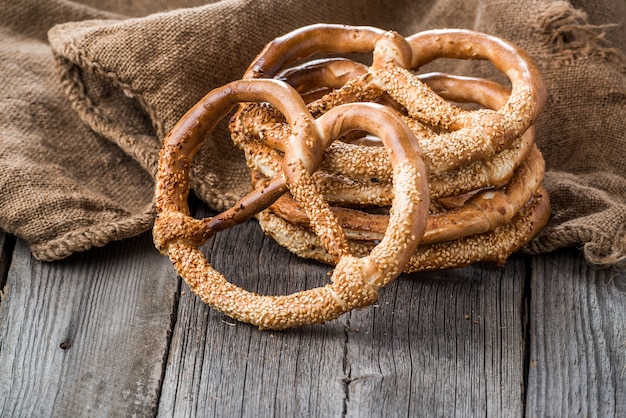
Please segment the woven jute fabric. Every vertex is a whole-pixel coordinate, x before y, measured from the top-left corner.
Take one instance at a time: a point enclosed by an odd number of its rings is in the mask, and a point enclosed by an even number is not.
[[[154,177],[161,140],[187,110],[211,89],[240,78],[249,63],[268,41],[291,30],[311,23],[338,23],[375,26],[407,35],[434,28],[467,28],[502,37],[526,49],[536,59],[548,86],[549,100],[537,124],[537,141],[548,165],[544,183],[551,197],[552,215],[547,228],[524,249],[535,254],[570,246],[581,247],[590,263],[609,265],[623,263],[626,256],[626,39],[626,3],[612,0],[564,1],[525,0],[510,2],[487,0],[437,0],[365,1],[327,0],[312,3],[300,0],[227,0],[206,4],[192,0],[156,1],[87,0],[79,4],[63,0],[0,0],[0,205],[0,228],[25,240],[37,259],[53,260],[149,230],[152,224]],[[232,144],[224,121],[205,143],[194,163],[191,176],[194,193],[216,210],[226,209],[249,190],[249,175],[242,155]],[[433,64],[431,69],[501,78],[489,63],[444,61]]]

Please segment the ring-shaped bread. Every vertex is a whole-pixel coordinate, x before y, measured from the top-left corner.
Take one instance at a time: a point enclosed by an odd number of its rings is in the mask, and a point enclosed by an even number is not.
[[[169,256],[179,274],[205,303],[233,318],[265,328],[280,329],[330,320],[349,310],[371,304],[376,300],[379,289],[397,277],[415,250],[424,232],[429,203],[425,165],[418,145],[409,128],[388,107],[372,104],[352,104],[335,108],[316,121],[311,117],[299,95],[287,84],[274,80],[238,80],[210,92],[185,115],[167,136],[160,153],[156,192],[156,218],[153,233],[155,244],[160,251]],[[317,221],[315,229],[329,252],[340,249],[334,254],[337,265],[328,285],[288,295],[261,295],[247,291],[231,283],[212,267],[198,246],[217,231],[248,218],[268,205],[284,191],[284,184],[310,217]],[[215,223],[212,217],[200,220],[190,217],[187,201],[189,190],[189,173],[192,161],[202,142],[220,120],[239,102],[266,101],[282,111],[293,132],[284,155],[282,178],[272,180],[266,190],[272,191],[269,199],[257,189],[245,200],[248,205]],[[388,151],[393,169],[394,199],[388,228],[383,239],[368,255],[358,259],[342,248],[345,237],[309,176],[318,167],[323,150],[337,137],[353,129],[368,130],[381,139]]]
[[[520,48],[499,38],[469,30],[444,30],[420,32],[405,39],[394,32],[386,32],[376,28],[367,27],[319,24],[301,28],[274,40],[257,56],[246,73],[245,78],[273,77],[293,62],[318,54],[344,54],[350,52],[373,52],[373,61],[368,73],[348,81],[345,87],[334,90],[315,104],[326,110],[347,101],[373,101],[387,93],[407,110],[410,117],[444,131],[434,137],[428,148],[423,150],[431,173],[441,173],[479,159],[485,158],[507,147],[533,124],[546,102],[547,94],[541,75],[530,57]],[[469,111],[449,103],[434,92],[411,71],[437,58],[488,59],[509,78],[513,90],[506,104],[501,109]],[[406,51],[407,42],[412,50]]]
[[[485,172],[490,174],[487,178],[495,181],[478,184],[475,188],[461,188],[461,194],[488,186],[500,186],[506,184],[506,188],[482,190],[464,201],[462,206],[430,215],[422,245],[454,240],[466,236],[493,230],[509,222],[520,209],[526,205],[538,188],[544,175],[544,160],[534,144],[534,131],[532,127],[524,133],[523,138],[514,150],[506,150],[487,160],[471,163],[470,171],[459,168],[447,173],[452,174],[459,170],[458,177],[471,172],[474,177],[484,177]],[[386,178],[379,176],[374,184],[348,182],[345,177],[335,178],[330,174],[319,176],[335,155],[329,156],[327,151],[322,166],[315,176],[327,200],[340,203],[331,208],[349,239],[375,241],[381,238],[386,228],[388,216],[383,214],[373,214],[358,209],[357,204],[373,204],[381,201],[381,197],[386,197],[383,203],[390,202],[393,193],[386,184]],[[433,74],[425,77],[436,91],[441,91],[445,98],[462,102],[475,102],[485,107],[497,108],[508,99],[509,91],[496,83],[481,79],[456,77],[440,74]],[[288,222],[305,227],[309,227],[309,220],[294,200],[285,193],[268,209]],[[433,200],[433,183],[442,176],[430,176],[430,193]],[[462,178],[464,185],[477,183],[473,178]],[[495,159],[506,152],[510,159]],[[369,173],[375,177],[381,173]]]

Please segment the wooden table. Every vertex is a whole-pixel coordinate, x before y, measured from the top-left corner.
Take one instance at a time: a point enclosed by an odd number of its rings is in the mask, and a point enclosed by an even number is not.
[[[626,417],[626,271],[591,269],[575,249],[537,257],[513,256],[504,268],[485,264],[450,271],[403,276],[382,291],[377,305],[346,315],[330,323],[281,332],[261,331],[250,325],[237,323],[202,304],[177,277],[168,259],[154,250],[149,233],[52,263],[34,261],[24,243],[0,232],[2,296],[0,304],[0,417],[88,416],[93,417],[169,416],[263,417],[478,416]],[[319,285],[327,280],[328,266],[297,259],[263,235],[255,220],[220,234],[205,246],[213,265],[236,284],[264,293],[284,293]]]

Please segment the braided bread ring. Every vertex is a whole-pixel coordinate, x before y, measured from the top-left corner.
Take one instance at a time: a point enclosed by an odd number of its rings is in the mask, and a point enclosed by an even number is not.
[[[233,318],[265,328],[279,329],[331,320],[349,310],[373,303],[380,288],[397,277],[417,246],[425,229],[429,200],[427,190],[426,169],[417,142],[406,125],[388,108],[372,104],[354,104],[338,107],[317,120],[311,118],[297,92],[286,84],[275,80],[239,80],[210,92],[183,117],[166,138],[160,155],[156,192],[157,216],[153,232],[155,243],[161,252],[169,256],[180,275],[204,302]],[[246,291],[230,283],[209,264],[197,245],[216,232],[211,226],[223,229],[223,222],[215,224],[211,218],[197,220],[190,217],[186,201],[189,190],[189,170],[194,156],[204,138],[235,104],[244,101],[268,101],[284,113],[293,132],[284,156],[283,177],[271,181],[271,198],[260,198],[262,193],[256,192],[246,200],[248,206],[232,212],[226,223],[235,223],[246,219],[255,212],[262,209],[282,192],[283,181],[311,219],[318,219],[317,228],[327,250],[340,249],[333,254],[336,266],[329,285],[284,296],[265,296]],[[355,258],[342,245],[345,240],[330,211],[326,211],[309,176],[319,164],[322,153],[335,137],[354,129],[369,130],[381,139],[391,155],[395,197],[388,229],[382,241],[365,258]]]

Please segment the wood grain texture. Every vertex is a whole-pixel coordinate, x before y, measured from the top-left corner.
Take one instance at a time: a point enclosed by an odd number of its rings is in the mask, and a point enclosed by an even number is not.
[[[350,318],[347,357],[349,380],[349,399],[347,405],[347,417],[376,416],[520,416],[523,410],[523,330],[522,325],[524,278],[525,273],[524,264],[520,258],[513,258],[504,269],[485,264],[450,271],[403,276],[381,293],[377,307],[353,313]]]
[[[531,353],[528,386],[527,417],[553,416],[584,417],[626,417],[626,271],[597,270],[569,252],[558,252],[551,255],[536,257],[533,264],[531,310]]]
[[[177,284],[172,278],[173,268],[150,244],[150,235],[144,236],[72,257],[62,262],[44,263],[34,260],[23,241],[17,242],[7,280],[4,300],[0,306],[0,416],[152,416],[156,409]]]
[[[183,286],[158,416],[364,416],[469,415],[519,416],[523,410],[523,340],[522,317],[525,268],[522,259],[516,258],[504,268],[484,265],[444,272],[403,277],[383,290],[376,306],[350,313],[330,323],[282,332],[261,331],[227,318],[204,305]],[[282,294],[326,283],[329,267],[296,258],[264,236],[254,220],[219,234],[204,248],[211,263],[231,281],[247,289],[268,294]]]
[[[258,417],[283,416],[366,417],[395,416],[626,416],[626,271],[591,269],[575,251],[564,251],[527,260],[517,255],[503,268],[485,264],[450,271],[403,276],[382,290],[377,304],[325,324],[281,332],[265,331],[231,320],[200,302],[178,278],[168,259],[154,250],[149,234],[54,263],[43,263],[33,260],[25,244],[0,233],[0,249],[9,265],[0,308],[0,416],[179,416]],[[240,286],[265,294],[282,294],[325,284],[332,267],[296,258],[263,235],[255,220],[220,233],[203,248],[216,268]],[[530,346],[530,373],[525,377],[525,346]],[[527,336],[526,318],[531,326]]]
[[[259,330],[255,327],[235,321],[213,310],[189,293],[188,286],[183,286],[162,392],[158,416],[249,417],[294,416],[341,416],[343,411],[344,379],[345,319],[341,318],[329,323],[280,332]],[[283,294],[321,285],[328,281],[327,273],[331,268],[296,258],[264,236],[255,220],[217,234],[204,248],[210,262],[232,282],[249,290],[267,294]]]

